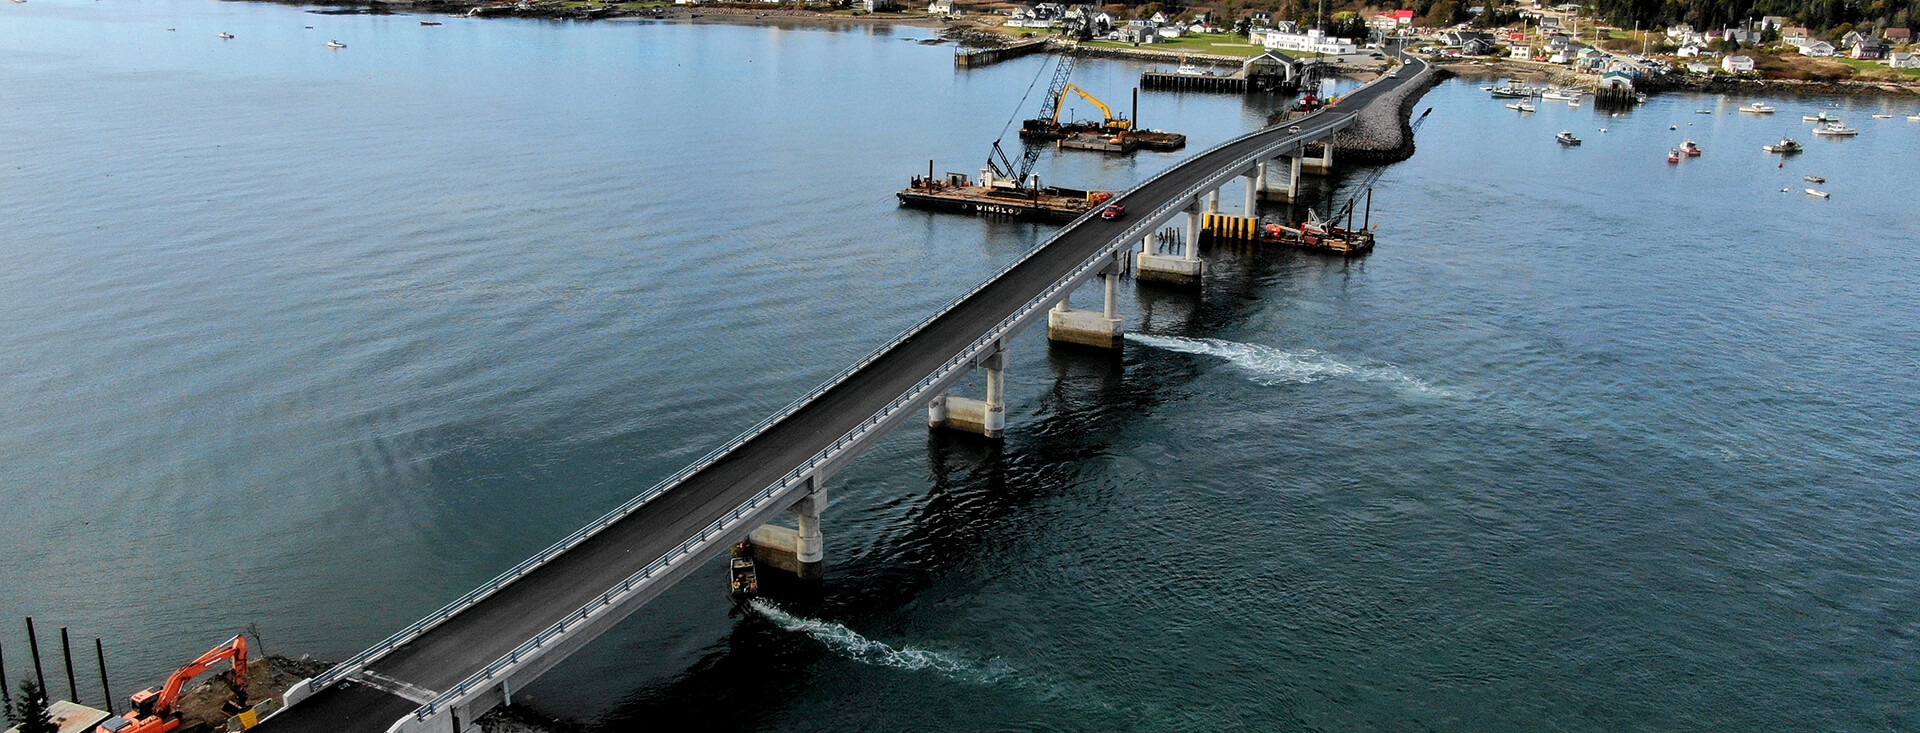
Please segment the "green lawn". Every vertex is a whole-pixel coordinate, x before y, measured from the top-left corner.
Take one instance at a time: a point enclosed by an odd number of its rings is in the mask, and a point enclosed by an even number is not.
[[[1143,49],[1212,54],[1242,57],[1251,57],[1264,52],[1266,48],[1251,43],[1245,37],[1234,34],[1188,34],[1176,39],[1163,42],[1138,46]],[[1130,43],[1100,40],[1102,41],[1088,41],[1084,45],[1095,48],[1136,48]]]
[[[1892,69],[1883,61],[1858,60],[1849,58],[1835,56],[1833,59],[1861,71],[1868,71],[1877,70],[1897,72],[1911,79],[1920,79],[1920,69]]]

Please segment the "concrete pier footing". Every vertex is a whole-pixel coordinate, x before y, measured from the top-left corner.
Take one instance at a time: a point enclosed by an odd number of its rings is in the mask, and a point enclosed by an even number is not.
[[[997,350],[982,361],[986,374],[986,395],[984,400],[950,395],[937,395],[929,404],[929,428],[934,429],[947,429],[977,434],[992,439],[999,439],[1004,436],[1005,420],[1004,376],[1005,357],[1004,350]]]
[[[817,580],[824,576],[824,538],[820,526],[820,516],[826,505],[825,490],[815,489],[795,503],[790,510],[797,520],[797,529],[774,525],[764,525],[754,530],[750,536],[756,562],[760,565],[790,573],[802,579]]]
[[[1103,308],[1099,311],[1073,309],[1070,304],[1070,296],[1049,312],[1048,327],[1048,339],[1055,342],[1106,349],[1117,349],[1123,346],[1124,330],[1117,308],[1120,265],[1116,262],[1110,264],[1100,275],[1103,292]]]

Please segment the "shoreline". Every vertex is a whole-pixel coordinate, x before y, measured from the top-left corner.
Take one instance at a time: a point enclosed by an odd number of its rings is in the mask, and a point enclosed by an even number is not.
[[[1821,95],[1903,97],[1920,96],[1920,83],[1830,81],[1824,82],[1783,79],[1720,77],[1697,78],[1689,76],[1669,75],[1649,82],[1637,90],[1652,94],[1674,91],[1683,91],[1740,96],[1771,94],[1776,95],[1810,96]],[[1578,77],[1571,70],[1555,65],[1499,59],[1476,59],[1472,60],[1434,61],[1435,65],[1461,76],[1544,78],[1555,84],[1571,84]]]

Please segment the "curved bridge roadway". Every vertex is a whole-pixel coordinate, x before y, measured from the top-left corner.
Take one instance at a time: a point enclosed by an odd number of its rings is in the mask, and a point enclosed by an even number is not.
[[[856,455],[864,438],[916,414],[931,396],[966,374],[983,353],[1072,291],[1071,287],[1138,246],[1143,236],[1255,161],[1327,136],[1351,123],[1355,112],[1430,71],[1424,61],[1406,58],[1400,72],[1355,91],[1331,108],[1243,136],[1193,157],[1117,198],[1136,215],[1116,222],[1085,215],[985,284],[747,434],[508,573],[322,676],[290,691],[292,704],[255,728],[266,733],[339,733],[355,731],[453,730],[471,721],[452,719],[483,711],[611,626],[661,589],[786,507],[812,485],[811,477]],[[562,642],[568,628],[585,631],[578,639]]]

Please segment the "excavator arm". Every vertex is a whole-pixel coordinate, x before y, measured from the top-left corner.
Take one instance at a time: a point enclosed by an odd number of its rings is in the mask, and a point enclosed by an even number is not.
[[[184,687],[195,678],[223,662],[230,662],[235,671],[234,684],[240,703],[244,706],[246,699],[245,680],[247,660],[247,643],[243,634],[236,636],[210,650],[191,662],[175,671],[168,679],[154,705],[155,714],[164,716],[172,712]]]
[[[1071,91],[1075,93],[1100,109],[1104,116],[1104,124],[1110,130],[1125,130],[1131,128],[1131,120],[1117,119],[1109,106],[1084,89],[1068,82],[1063,89],[1063,93],[1058,96],[1053,113],[1053,119],[1057,123],[1066,98],[1064,92]]]

